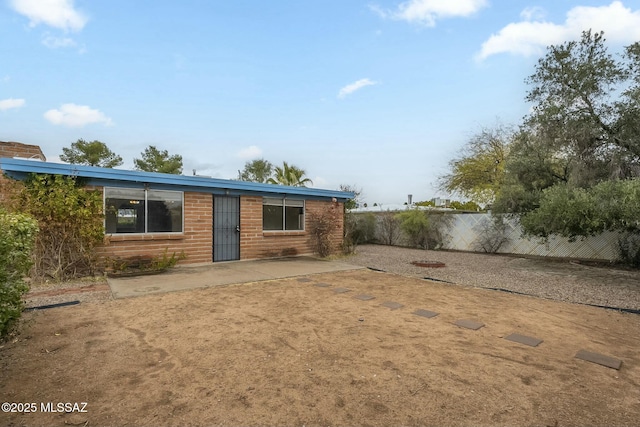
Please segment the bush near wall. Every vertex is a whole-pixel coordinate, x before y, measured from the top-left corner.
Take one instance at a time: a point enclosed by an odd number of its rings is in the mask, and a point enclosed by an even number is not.
[[[38,229],[37,223],[30,215],[10,213],[0,208],[0,337],[5,337],[11,330],[20,316],[24,306],[22,297],[28,290],[28,286],[24,280],[32,264],[32,252],[35,239]]]
[[[104,222],[102,192],[87,189],[78,178],[55,175],[33,175],[27,181],[18,195],[18,206],[21,211],[29,214],[38,221],[40,228],[34,247],[35,261],[31,276],[36,280],[65,280],[95,274],[96,270],[96,248],[104,242]]]

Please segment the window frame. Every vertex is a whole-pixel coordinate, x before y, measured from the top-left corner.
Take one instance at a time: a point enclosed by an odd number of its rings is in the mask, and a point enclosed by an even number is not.
[[[263,197],[262,224],[262,231],[268,233],[300,233],[306,231],[306,199],[293,199],[269,197]],[[264,206],[277,206],[282,208],[282,228],[278,229],[264,229]],[[293,208],[302,208],[302,228],[298,229],[286,229],[287,221],[286,210],[287,212],[287,207]],[[287,200],[293,203],[287,206]],[[281,203],[272,203],[276,201]]]
[[[158,189],[150,188],[118,187],[107,187],[106,185],[103,189],[103,199],[104,221],[105,234],[123,236],[135,236],[156,234],[169,235],[184,235],[185,214],[184,191]],[[140,232],[107,232],[107,191],[111,189],[125,191],[144,191],[144,231]],[[180,225],[181,231],[148,231],[149,225],[149,193],[154,191],[158,191],[175,193],[180,194],[181,212],[181,221]]]

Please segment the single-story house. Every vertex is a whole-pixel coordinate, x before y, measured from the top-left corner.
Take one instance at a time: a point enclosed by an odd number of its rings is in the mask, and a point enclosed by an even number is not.
[[[139,256],[157,256],[167,250],[169,254],[185,252],[186,258],[182,263],[201,263],[312,254],[308,230],[310,217],[315,212],[329,212],[335,219],[336,227],[330,239],[337,250],[342,241],[344,202],[353,197],[354,193],[301,187],[295,187],[194,176],[177,175],[95,167],[5,157],[0,159],[0,170],[9,177],[22,180],[31,174],[46,174],[82,177],[88,186],[102,192],[104,201],[105,223],[105,240],[100,252],[103,257],[124,258]]]

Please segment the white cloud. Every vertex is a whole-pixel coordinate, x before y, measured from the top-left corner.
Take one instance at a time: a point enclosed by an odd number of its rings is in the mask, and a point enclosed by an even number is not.
[[[66,37],[56,37],[48,35],[42,39],[42,43],[47,47],[55,49],[56,48],[60,48],[75,47],[76,43],[73,39]]]
[[[74,4],[74,0],[10,0],[10,6],[17,12],[29,18],[30,22],[30,26],[34,27],[42,23],[49,26],[67,31],[69,30],[78,31],[84,27],[88,19],[84,14],[75,9]]]
[[[61,105],[60,109],[51,109],[44,113],[44,117],[53,124],[58,125],[62,125],[70,127],[80,127],[94,123],[102,123],[107,126],[112,125],[112,120],[97,109],[93,109],[88,106],[83,106],[70,103]]]
[[[370,9],[382,17],[416,23],[431,27],[435,26],[437,20],[456,17],[466,17],[472,15],[488,5],[488,0],[409,0],[402,3],[394,10],[385,10],[375,5],[370,6]]]
[[[341,88],[338,94],[338,98],[343,98],[348,95],[364,87],[378,84],[378,82],[365,78],[345,86]]]
[[[246,148],[241,149],[238,153],[237,156],[240,158],[248,160],[254,159],[261,156],[263,152],[260,148],[254,145],[253,145]]]
[[[561,24],[557,24],[541,20],[539,12],[532,13],[531,9],[527,9],[520,15],[526,20],[518,23],[510,23],[483,43],[480,52],[476,55],[476,60],[483,60],[492,55],[503,53],[508,53],[527,56],[541,53],[549,45],[579,38],[582,32],[590,29],[594,32],[604,31],[606,39],[621,43],[629,43],[640,39],[640,9],[635,11],[625,7],[621,1],[614,1],[610,5],[598,7],[580,6],[572,8],[567,14],[565,22]]]
[[[540,20],[544,19],[546,12],[543,8],[535,6],[533,7],[528,7],[523,10],[520,14],[521,18],[527,21],[530,21],[535,19]]]
[[[10,109],[22,107],[25,103],[25,99],[21,99],[7,98],[9,99],[0,100],[0,111],[5,111]]]

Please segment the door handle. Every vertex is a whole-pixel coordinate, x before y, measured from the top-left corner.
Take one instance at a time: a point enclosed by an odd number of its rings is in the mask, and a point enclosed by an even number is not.
[[[235,230],[236,228],[236,232],[240,232],[240,226],[238,225],[236,225]]]

